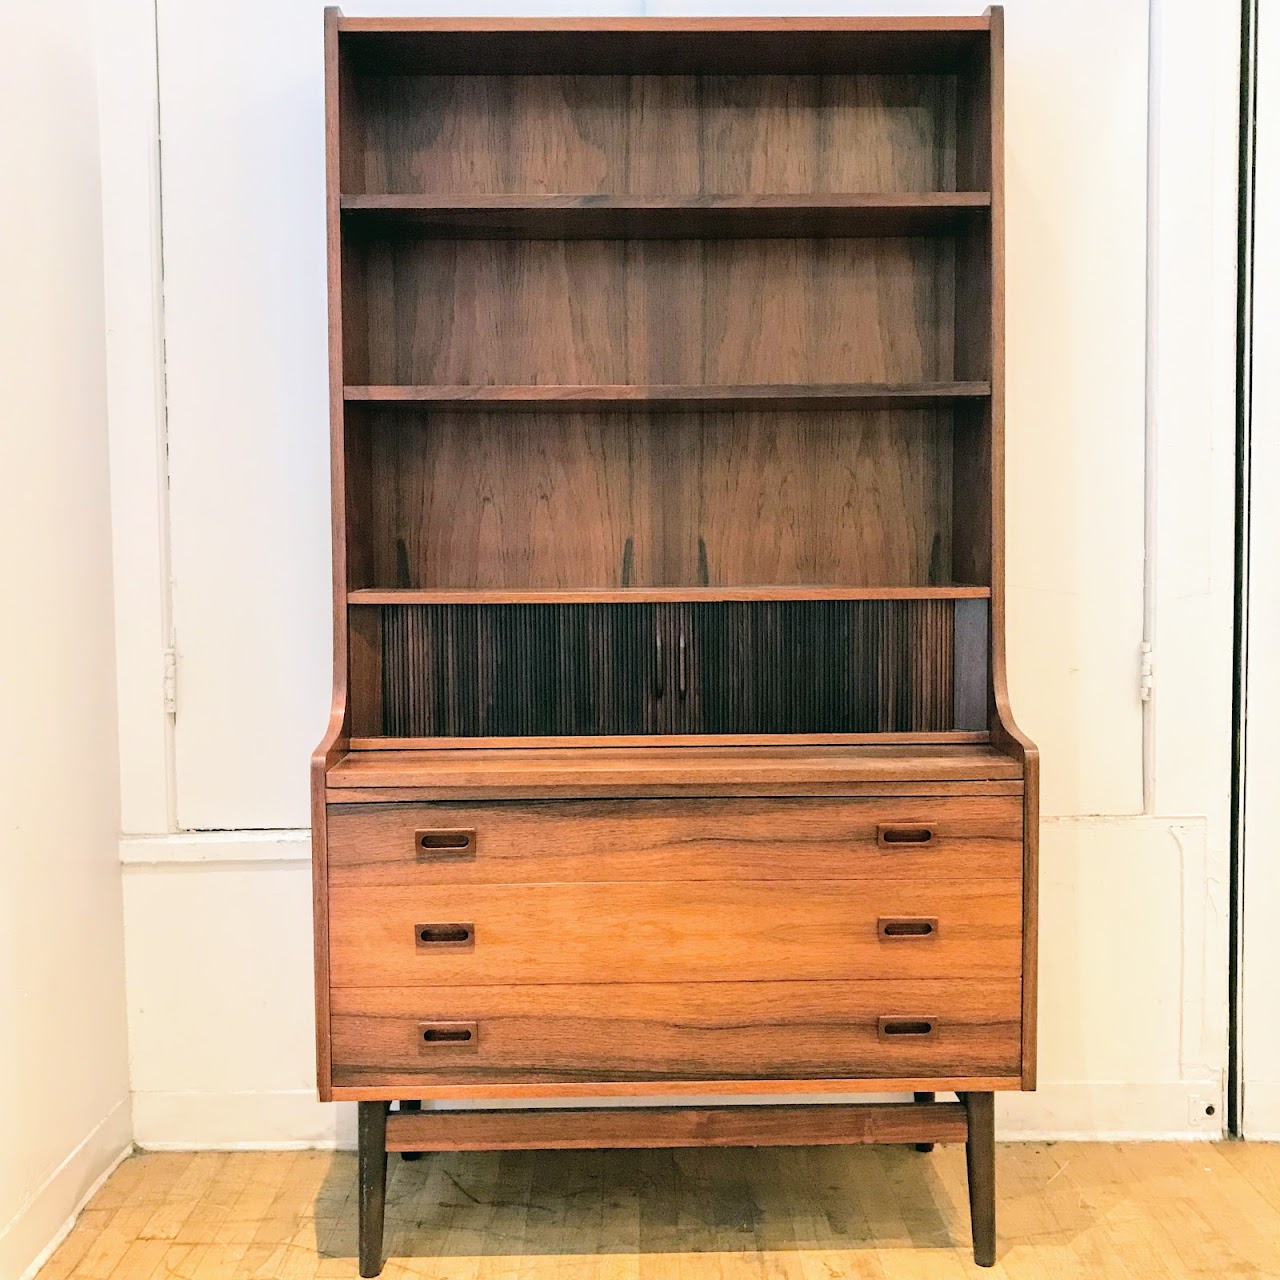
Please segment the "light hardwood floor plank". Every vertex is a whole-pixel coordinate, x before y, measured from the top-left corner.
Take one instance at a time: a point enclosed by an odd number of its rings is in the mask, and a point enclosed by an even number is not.
[[[1060,1280],[1077,1275],[1119,1280],[1276,1280],[1280,1275],[1280,1146],[1215,1144],[1005,1144],[997,1152],[998,1260],[983,1272],[971,1260],[963,1148],[945,1145],[928,1154],[901,1147],[450,1153],[389,1162],[386,1280],[845,1280]],[[142,1153],[125,1162],[103,1187],[41,1273],[40,1280],[348,1280],[356,1275],[355,1160],[351,1153]]]

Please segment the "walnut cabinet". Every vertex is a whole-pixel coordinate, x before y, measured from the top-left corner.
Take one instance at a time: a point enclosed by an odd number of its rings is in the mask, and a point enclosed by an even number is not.
[[[486,1148],[966,1141],[976,1260],[995,1259],[993,1092],[1035,1087],[1037,754],[1013,723],[1005,689],[1002,12],[969,17],[780,19],[325,19],[335,660],[332,720],[313,761],[317,1041],[320,1097],[359,1102],[361,1274],[380,1271],[386,1152]],[[797,1104],[789,1095],[901,1094],[899,1103]],[[435,1109],[433,1101],[524,1100],[516,1110]],[[539,1110],[539,1099],[614,1098],[617,1107]]]

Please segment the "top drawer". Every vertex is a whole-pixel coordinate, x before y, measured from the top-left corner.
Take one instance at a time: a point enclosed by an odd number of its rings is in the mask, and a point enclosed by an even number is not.
[[[445,804],[330,805],[327,812],[329,879],[334,886],[649,880],[918,878],[1015,879],[1022,874],[1022,802],[1018,796],[964,796],[946,798],[645,800]]]

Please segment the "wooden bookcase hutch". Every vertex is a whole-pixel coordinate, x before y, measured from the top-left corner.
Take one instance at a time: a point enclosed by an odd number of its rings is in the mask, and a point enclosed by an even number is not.
[[[955,18],[467,20],[325,18],[335,618],[333,719],[313,764],[319,1096],[360,1102],[361,1272],[380,1270],[386,1152],[467,1148],[967,1141],[975,1257],[994,1260],[992,1091],[1034,1087],[1037,755],[1010,717],[1004,673],[1002,11]],[[424,1100],[616,1096],[616,1110],[424,1111]],[[903,1104],[732,1106],[733,1094],[913,1093]],[[725,1095],[725,1106],[680,1105],[693,1095]],[[626,1099],[657,1096],[671,1105],[628,1109]]]

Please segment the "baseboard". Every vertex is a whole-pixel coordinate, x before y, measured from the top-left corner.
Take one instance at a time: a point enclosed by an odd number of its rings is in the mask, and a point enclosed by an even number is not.
[[[996,1103],[997,1138],[1006,1141],[1037,1141],[1210,1140],[1222,1138],[1225,1115],[1219,1083],[1174,1081],[1170,1082],[1047,1082],[1034,1092],[999,1094]]]
[[[66,1236],[86,1203],[133,1148],[129,1098],[122,1098],[32,1194],[9,1222],[0,1229],[0,1276],[31,1280]]]
[[[1280,1141],[1280,1081],[1245,1080],[1243,1092],[1243,1138],[1256,1141]]]
[[[1049,1083],[1034,1093],[997,1095],[997,1138],[1006,1141],[1089,1140],[1168,1140],[1213,1139],[1221,1136],[1223,1110],[1213,1085],[1177,1082],[1136,1084],[1132,1083]],[[355,1108],[353,1104],[322,1104],[311,1089],[233,1093],[137,1093],[134,1097],[134,1128],[136,1145],[146,1149],[252,1149],[355,1148]],[[794,1100],[816,1104],[879,1100],[878,1095],[797,1095]],[[609,1100],[575,1099],[537,1105],[617,1105]],[[747,1105],[754,1101],[777,1103],[777,1096],[736,1099]],[[528,1102],[455,1105],[532,1105]],[[671,1099],[654,1099],[653,1104],[670,1106]],[[1203,1115],[1205,1106],[1214,1106],[1214,1116]],[[691,1105],[707,1099],[687,1099]]]
[[[355,1103],[318,1103],[313,1089],[285,1091],[230,1093],[197,1093],[140,1092],[134,1094],[134,1128],[136,1145],[146,1150],[329,1149],[354,1149],[356,1144]],[[539,1100],[537,1104],[551,1109],[618,1105],[615,1099],[578,1098],[558,1100]],[[885,1101],[898,1095],[856,1095],[853,1099],[834,1095],[807,1095],[796,1099],[817,1104],[851,1101]],[[445,1109],[529,1107],[530,1101],[485,1101],[470,1103],[440,1103]],[[727,1101],[722,1097],[686,1098],[690,1106]],[[744,1104],[777,1102],[773,1096],[734,1099]],[[671,1105],[671,1099],[634,1100],[633,1105]]]
[[[214,1093],[141,1091],[133,1094],[134,1140],[139,1147],[149,1150],[196,1150],[355,1148],[355,1106],[320,1103],[313,1088],[292,1090]]]

